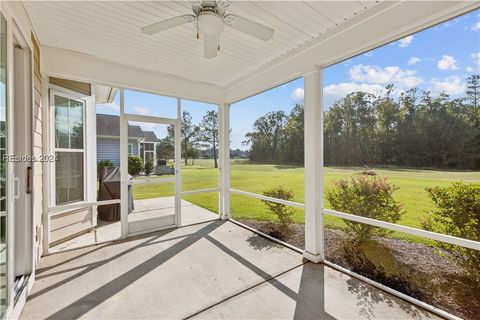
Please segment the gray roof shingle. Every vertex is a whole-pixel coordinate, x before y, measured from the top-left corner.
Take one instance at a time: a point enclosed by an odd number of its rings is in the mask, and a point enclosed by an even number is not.
[[[158,139],[156,135],[153,131],[143,131],[144,136],[145,138],[145,142],[158,142]]]
[[[102,136],[107,136],[120,137],[120,120],[119,116],[103,114],[96,114],[96,121],[97,135]],[[135,126],[129,125],[128,130],[128,136],[134,138],[143,138],[144,134],[140,126]]]

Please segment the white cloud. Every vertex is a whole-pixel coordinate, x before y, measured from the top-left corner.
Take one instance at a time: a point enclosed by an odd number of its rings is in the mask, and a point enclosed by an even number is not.
[[[458,23],[459,21],[459,19],[457,18],[449,21],[448,21],[442,25],[446,28],[449,27]]]
[[[456,59],[454,57],[447,55],[443,55],[442,59],[439,60],[437,64],[437,67],[441,70],[457,70],[458,68]]]
[[[459,95],[464,93],[466,88],[465,84],[460,77],[456,76],[451,76],[453,77],[448,77],[444,79],[431,79],[431,87],[428,89],[435,95],[442,93],[446,93],[450,95]]]
[[[291,97],[293,101],[299,103],[297,102],[302,102],[304,99],[304,89],[302,88],[297,88],[292,92]]]
[[[411,36],[411,35],[399,40],[398,42],[399,42],[398,46],[402,48],[410,46],[410,45],[414,39],[414,36]]]
[[[333,84],[325,87],[323,92],[324,96],[324,102],[327,109],[337,101],[343,98],[348,94],[354,92],[359,92],[357,91],[373,94],[378,94],[384,92],[385,88],[381,85],[377,84],[365,84],[367,83],[360,84],[352,82],[343,82],[345,83]]]
[[[474,72],[474,68],[470,67],[466,67],[465,69],[466,71],[472,73],[470,72]]]
[[[474,25],[472,26],[470,30],[475,31],[480,31],[480,21],[479,21]]]
[[[471,55],[471,59],[472,58],[475,64],[480,65],[480,52],[476,53],[472,53]]]
[[[410,66],[412,66],[417,64],[422,61],[421,60],[421,59],[417,57],[412,57],[408,60],[407,64]]]
[[[365,65],[356,65],[350,69],[349,73],[352,80],[361,82],[365,82],[373,84],[383,84],[381,85],[391,84],[400,89],[411,88],[423,83],[423,79],[417,76],[415,70],[403,70],[397,66],[390,66],[383,68],[377,66]]]
[[[149,116],[153,114],[146,108],[139,106],[135,106],[133,110],[135,114],[145,115],[149,115]]]

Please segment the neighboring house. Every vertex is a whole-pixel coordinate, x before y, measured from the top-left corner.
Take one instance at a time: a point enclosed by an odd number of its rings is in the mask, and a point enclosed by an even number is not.
[[[143,131],[144,136],[144,140],[140,143],[140,153],[139,153],[145,164],[148,160],[152,160],[155,166],[157,165],[155,159],[156,150],[156,146],[158,141],[157,137],[153,131]]]
[[[111,160],[116,166],[120,165],[120,116],[103,114],[96,114],[97,140],[97,162],[104,160]],[[139,155],[144,162],[149,159],[155,160],[156,146],[158,139],[153,131],[143,131],[140,126],[129,125],[128,130],[128,155]],[[154,166],[157,164],[154,160]]]

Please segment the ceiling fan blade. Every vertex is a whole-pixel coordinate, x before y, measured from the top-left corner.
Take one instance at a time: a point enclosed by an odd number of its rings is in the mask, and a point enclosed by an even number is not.
[[[195,17],[195,16],[189,14],[185,14],[185,15],[175,17],[158,22],[152,24],[147,26],[142,27],[141,29],[143,33],[150,35],[163,31],[194,21]]]
[[[224,17],[225,23],[235,29],[241,32],[249,35],[256,38],[266,41],[272,38],[274,34],[274,29],[270,28],[258,23],[253,21],[236,15],[229,14]]]
[[[217,36],[215,35],[203,35],[204,39],[204,54],[205,58],[213,58],[217,56],[218,50]]]

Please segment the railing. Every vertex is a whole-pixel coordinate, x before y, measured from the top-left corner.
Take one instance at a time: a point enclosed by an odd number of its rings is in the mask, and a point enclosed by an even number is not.
[[[323,209],[323,214],[333,216],[350,221],[362,223],[395,231],[406,233],[411,235],[423,237],[431,240],[438,241],[471,249],[480,251],[480,242],[434,232],[416,228],[401,225],[355,215],[336,211],[328,209]],[[230,188],[230,193],[238,194],[272,202],[286,205],[298,208],[304,209],[305,205],[301,203],[280,199],[270,197],[254,193]]]
[[[324,209],[322,213],[334,216],[340,218],[352,221],[367,224],[373,226],[385,228],[390,230],[397,231],[409,234],[447,243],[460,246],[471,249],[478,250],[480,251],[480,242],[475,241],[457,237],[451,236],[416,228],[404,226],[379,220],[364,217],[351,214],[344,213],[328,209]]]
[[[181,192],[181,196],[188,195],[198,194],[205,193],[215,192],[219,192],[220,189],[218,188],[208,188],[206,189],[199,189],[195,190],[183,191]]]
[[[114,199],[110,200],[105,200],[93,202],[80,202],[69,204],[59,206],[49,207],[48,210],[49,216],[62,213],[65,212],[83,208],[87,207],[98,206],[116,204],[120,204],[122,200],[118,199]]]
[[[306,208],[305,207],[305,205],[301,203],[275,198],[257,194],[255,193],[248,192],[235,189],[230,189],[230,192],[233,193],[247,196],[263,200],[272,202],[286,205],[302,209]]]

